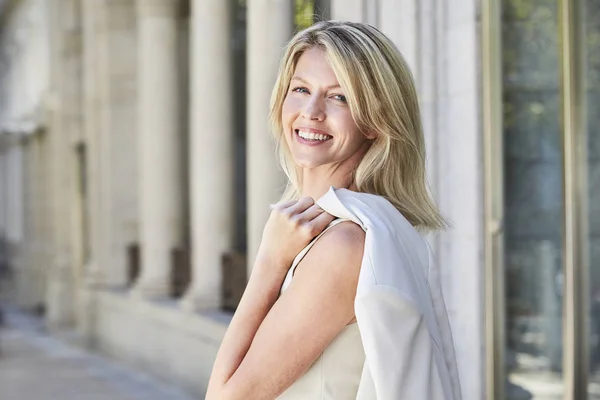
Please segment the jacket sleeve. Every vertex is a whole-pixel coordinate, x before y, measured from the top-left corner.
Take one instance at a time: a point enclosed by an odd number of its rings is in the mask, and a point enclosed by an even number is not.
[[[438,400],[451,399],[453,394],[447,393],[440,377],[435,357],[438,352],[434,351],[435,344],[429,334],[423,316],[413,300],[407,295],[392,287],[378,285],[360,293],[355,300],[355,310],[365,352],[367,373],[363,372],[363,381],[367,376],[372,382],[365,383],[361,380],[361,385],[373,386],[377,400],[419,399]]]

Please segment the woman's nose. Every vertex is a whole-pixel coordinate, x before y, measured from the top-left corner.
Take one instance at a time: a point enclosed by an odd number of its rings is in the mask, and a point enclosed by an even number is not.
[[[320,121],[324,120],[325,116],[324,108],[322,102],[318,99],[312,96],[305,105],[303,109],[301,114],[303,118],[311,120],[315,120]]]

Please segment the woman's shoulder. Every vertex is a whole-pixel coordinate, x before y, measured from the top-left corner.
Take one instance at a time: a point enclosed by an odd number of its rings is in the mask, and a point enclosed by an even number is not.
[[[345,316],[344,325],[354,318],[354,300],[356,296],[361,267],[364,248],[365,234],[361,227],[351,221],[343,221],[330,228],[316,241],[310,250],[300,262],[289,287],[286,291],[294,297],[293,304],[309,295],[313,299],[319,299],[319,307],[326,307],[331,315]]]
[[[323,235],[323,238],[332,245],[334,244],[338,245],[342,248],[349,247],[353,247],[357,245],[364,244],[365,233],[361,226],[351,220],[344,220],[337,223]]]
[[[342,260],[354,264],[356,260],[360,263],[362,256],[365,240],[365,232],[361,226],[350,220],[335,220],[333,226],[326,230],[315,243],[306,257],[323,262],[327,260],[335,261],[336,260]]]
[[[348,285],[355,285],[359,274],[364,250],[365,238],[365,233],[361,227],[352,221],[341,221],[326,231],[314,245],[304,258],[300,270],[313,274],[329,274],[331,273],[343,275],[348,279]]]

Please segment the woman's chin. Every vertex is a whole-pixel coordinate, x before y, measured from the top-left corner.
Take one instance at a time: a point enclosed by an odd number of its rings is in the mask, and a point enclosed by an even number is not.
[[[314,169],[326,163],[322,160],[311,158],[312,159],[304,158],[296,158],[295,161],[297,166],[307,169]]]

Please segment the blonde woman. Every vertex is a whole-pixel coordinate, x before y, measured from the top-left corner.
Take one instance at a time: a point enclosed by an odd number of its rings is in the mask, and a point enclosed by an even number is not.
[[[282,166],[290,181],[281,201],[273,206],[245,293],[227,331],[215,361],[207,392],[207,399],[306,399],[457,400],[461,397],[452,339],[437,273],[429,248],[420,233],[443,228],[445,222],[431,199],[426,186],[424,140],[414,82],[404,60],[390,40],[370,25],[346,22],[321,22],[297,34],[287,46],[272,97],[270,119]]]

